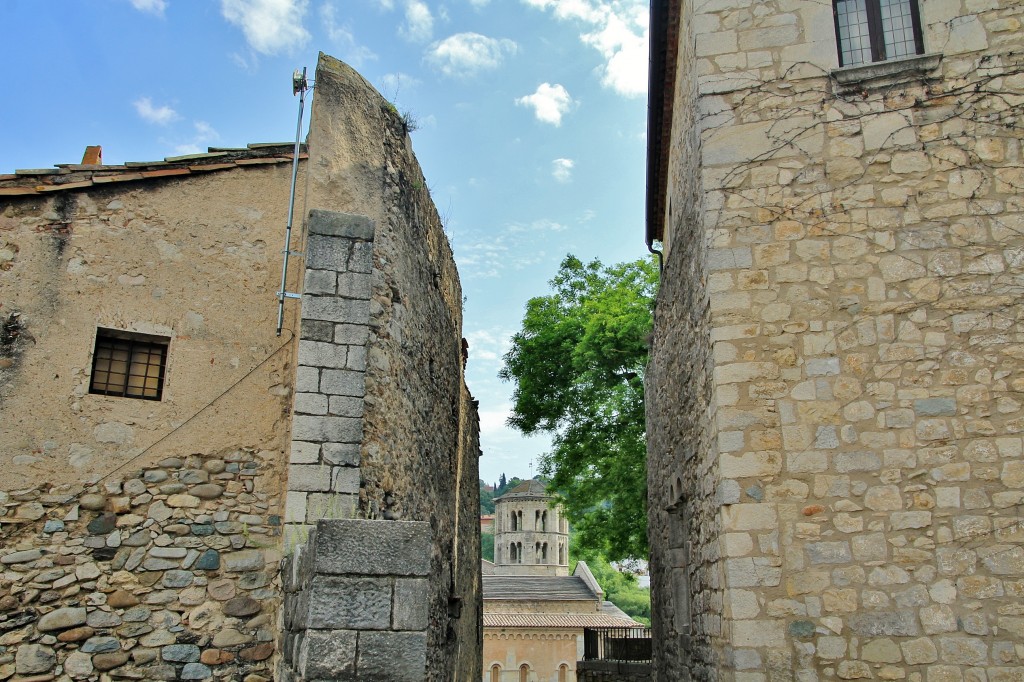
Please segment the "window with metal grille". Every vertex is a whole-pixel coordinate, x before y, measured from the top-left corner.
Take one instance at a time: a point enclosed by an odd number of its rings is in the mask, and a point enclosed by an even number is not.
[[[98,329],[95,344],[89,393],[152,400],[161,400],[169,338],[106,329]]]
[[[923,53],[923,42],[917,0],[833,0],[836,33],[838,42],[840,66],[850,66],[910,56]]]

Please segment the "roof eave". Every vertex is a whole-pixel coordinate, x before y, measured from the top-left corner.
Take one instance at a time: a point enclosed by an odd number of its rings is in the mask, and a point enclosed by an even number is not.
[[[666,210],[669,156],[676,76],[676,60],[678,52],[679,0],[651,0],[650,33],[647,176],[646,225],[646,244],[651,248],[655,241],[663,241]]]

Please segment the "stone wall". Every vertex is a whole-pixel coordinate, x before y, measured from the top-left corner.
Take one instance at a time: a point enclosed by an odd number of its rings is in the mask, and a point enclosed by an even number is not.
[[[307,545],[298,547],[282,566],[285,588],[283,650],[278,680],[282,682],[334,679],[351,679],[402,682],[419,682],[426,678],[430,547],[432,540],[428,522],[350,520],[319,521]]]
[[[479,675],[481,626],[477,464],[479,441],[477,406],[464,383],[461,347],[461,291],[452,255],[399,115],[356,72],[322,55],[310,134],[310,157],[300,173],[298,206],[344,211],[341,222],[358,228],[341,234],[329,227],[339,214],[316,213],[308,235],[298,228],[292,248],[307,252],[310,268],[294,264],[286,290],[307,292],[300,329],[299,306],[288,303],[284,336],[277,339],[274,323],[290,172],[281,159],[248,149],[155,162],[145,172],[84,165],[35,188],[36,171],[0,177],[0,291],[5,313],[0,332],[0,435],[6,472],[0,496],[4,570],[0,579],[0,672],[62,676],[89,679],[107,665],[144,679],[267,679],[278,619],[281,582],[266,568],[303,541],[304,527],[326,516],[353,516],[388,526],[397,518],[428,524],[425,680],[471,679]],[[93,339],[99,326],[170,337],[165,392],[159,402],[88,394]],[[122,583],[145,595],[142,605],[117,606]],[[81,609],[92,632],[77,630],[65,641],[51,633],[80,627]],[[283,513],[294,530],[287,546],[279,532]],[[61,628],[50,628],[50,612],[61,612]],[[283,488],[292,491],[283,510]]]
[[[124,675],[142,679],[270,679],[279,587],[275,576],[281,548],[281,488],[285,473],[292,333],[276,338],[274,292],[280,280],[279,242],[287,204],[290,160],[251,150],[133,167],[79,167],[57,176],[66,184],[48,185],[42,171],[0,178],[9,193],[42,185],[52,192],[0,198],[0,224],[7,256],[0,270],[0,296],[8,329],[0,360],[0,436],[3,472],[0,488],[0,680],[17,674],[30,679],[96,679],[101,675]],[[157,401],[89,394],[93,346],[98,326],[169,338],[163,396]]]
[[[278,572],[281,520],[274,496],[257,490],[255,483],[274,469],[277,452],[231,451],[167,459],[89,487],[67,484],[0,493],[4,534],[0,562],[0,678],[44,680],[115,678],[157,680],[201,680],[213,677],[254,682],[272,679],[270,659],[275,650],[276,616],[280,587]]]
[[[363,437],[366,355],[369,338],[369,307],[374,227],[367,217],[313,209],[307,222],[301,330],[298,350],[285,524],[287,549],[304,543],[313,524],[322,519],[356,517],[359,504],[361,447]]]
[[[721,657],[722,614],[717,453],[713,429],[716,411],[712,383],[713,361],[707,278],[709,251],[700,180],[700,105],[696,75],[688,66],[694,59],[694,6],[686,1],[671,10],[665,18],[679,31],[674,110],[670,140],[669,196],[664,261],[656,306],[650,358],[646,376],[646,401],[648,452],[648,533],[652,587],[652,638],[654,674],[658,680],[686,680],[691,673],[698,679],[716,679]]]
[[[700,552],[709,533],[722,555],[722,605],[705,604],[694,612],[722,615],[722,632],[710,642],[721,657],[721,678],[737,680],[906,679],[912,682],[1019,679],[1022,673],[1020,595],[1024,585],[1024,536],[1020,532],[1022,438],[1021,282],[1024,275],[1022,130],[1018,112],[1024,100],[1020,2],[938,0],[921,2],[926,56],[880,67],[837,69],[833,23],[828,4],[715,2],[693,10],[696,55],[680,57],[680,71],[699,78],[699,103],[682,87],[675,92],[676,117],[700,131],[704,214],[696,226],[667,217],[670,237],[652,367],[652,461],[685,463],[690,445],[699,446],[693,479],[682,476],[682,496],[716,500],[721,509],[689,527],[691,551]],[[655,627],[680,614],[679,604],[667,604],[668,577],[654,562]],[[690,656],[664,648],[659,653],[659,671],[689,661],[696,677],[715,678],[699,651]],[[702,387],[710,368],[683,364],[692,345],[713,347],[713,389]],[[690,404],[672,405],[668,395],[711,395],[716,408],[693,420]],[[652,481],[652,544],[665,545],[667,536],[655,505],[666,489]],[[672,209],[696,205],[686,187],[669,187]],[[711,300],[708,315],[686,287],[704,280]],[[677,174],[694,173],[684,149],[675,148]],[[686,268],[705,257],[704,268]]]
[[[452,253],[400,115],[362,77],[345,64],[321,54],[311,123],[309,207],[326,207],[366,216],[374,225],[362,440],[359,453],[358,517],[368,519],[426,521],[432,531],[427,679],[448,681],[457,674],[478,676],[480,668],[480,582],[478,500],[479,427],[476,404],[465,385],[461,345],[462,293]]]

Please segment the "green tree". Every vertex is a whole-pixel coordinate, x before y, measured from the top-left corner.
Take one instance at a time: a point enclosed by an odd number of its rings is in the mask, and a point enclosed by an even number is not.
[[[480,479],[480,515],[493,514],[495,509],[493,499],[496,495],[496,491],[489,491],[485,489],[485,483]]]
[[[570,563],[570,572],[574,570],[578,560],[585,561],[598,583],[604,591],[606,600],[610,601],[635,620],[649,626],[651,614],[651,590],[640,587],[635,575],[617,570],[605,557],[594,551],[581,548],[574,537],[570,542],[570,551],[574,559]]]
[[[485,560],[493,562],[494,560],[494,535],[491,533],[482,532],[481,535],[481,558]]]
[[[658,275],[657,267],[650,258],[606,267],[596,260],[586,264],[571,255],[565,258],[550,285],[553,293],[529,300],[521,329],[513,338],[499,377],[514,382],[514,408],[508,423],[525,434],[551,432],[553,447],[540,461],[540,471],[551,479],[550,490],[564,506],[582,545],[611,559],[647,557],[644,389],[643,383]]]

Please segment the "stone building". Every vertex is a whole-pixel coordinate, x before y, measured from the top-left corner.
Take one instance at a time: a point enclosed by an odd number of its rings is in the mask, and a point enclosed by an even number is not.
[[[547,494],[545,483],[534,479],[522,483],[494,500],[495,504],[495,534],[494,575],[568,575],[568,523],[563,510],[560,506],[552,506],[552,497]]]
[[[522,483],[495,500],[495,563],[484,562],[483,593],[483,682],[576,682],[577,661],[583,660],[584,628],[631,628],[640,626],[610,602],[604,601],[603,592],[585,562],[579,561],[571,576],[568,571],[569,528],[561,507],[554,506],[543,482],[533,479]]]
[[[1024,105],[1024,5],[1017,0],[653,1],[647,243],[664,256],[647,380],[654,641],[657,680],[717,679],[753,682],[877,679],[916,682],[1008,681],[1024,679],[1024,535],[1021,531],[1024,338],[1024,181],[1021,110]]]
[[[0,176],[0,568],[0,679],[202,679],[259,680],[353,679],[466,680],[479,674],[481,626],[476,405],[463,380],[461,289],[450,249],[401,120],[389,103],[348,66],[321,54],[309,134],[299,158],[293,240],[282,334],[276,332],[294,146],[260,145],[122,166],[102,165],[98,154],[73,164]]]

